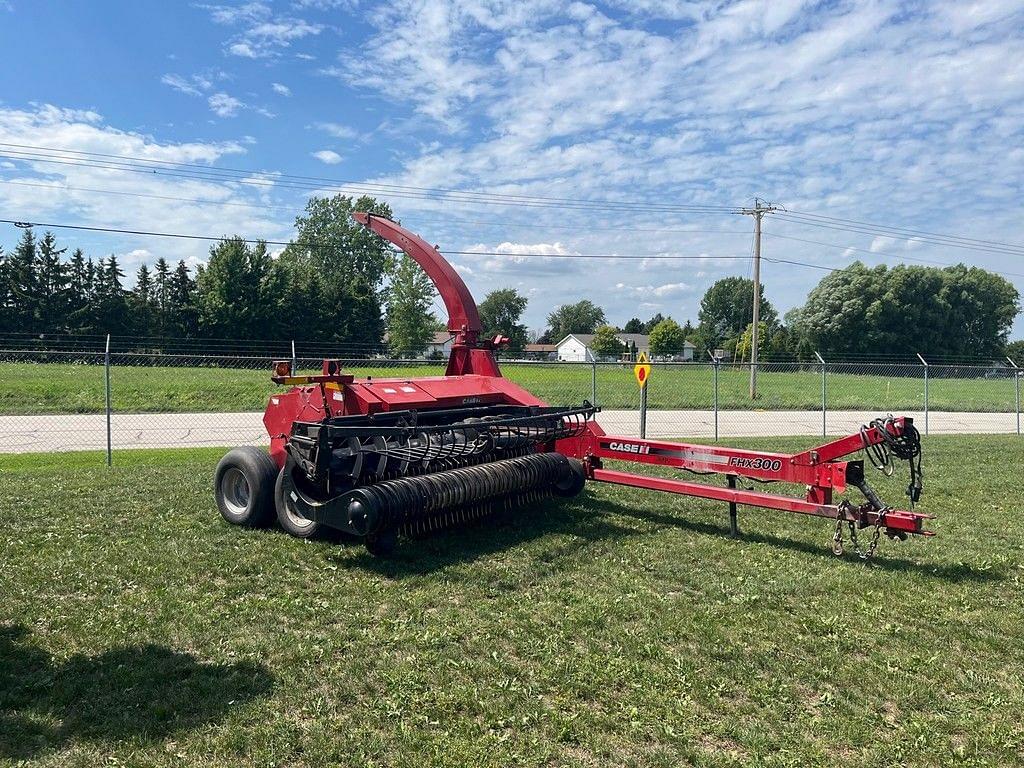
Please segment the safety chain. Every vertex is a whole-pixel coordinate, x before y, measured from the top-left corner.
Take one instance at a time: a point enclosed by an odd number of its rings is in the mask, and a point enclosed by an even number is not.
[[[867,550],[863,550],[859,544],[856,523],[845,518],[846,511],[850,509],[849,503],[845,502],[838,509],[836,521],[836,526],[832,541],[832,552],[837,556],[844,555],[843,536],[843,522],[848,523],[849,539],[855,552],[863,560],[867,560],[873,557],[877,549],[880,540],[881,530],[885,522],[887,507],[879,510],[878,515]]]

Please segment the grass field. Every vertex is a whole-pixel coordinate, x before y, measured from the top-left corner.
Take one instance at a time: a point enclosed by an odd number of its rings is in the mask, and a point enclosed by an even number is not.
[[[277,531],[246,531],[222,523],[211,500],[210,475],[220,452],[136,452],[120,455],[114,469],[98,469],[91,455],[6,456],[0,478],[0,563],[0,761],[55,766],[134,765],[627,766],[851,766],[1020,765],[1024,758],[1024,543],[1018,527],[1024,442],[1011,436],[926,439],[926,509],[937,514],[935,539],[882,544],[881,558],[870,564],[831,556],[827,521],[741,510],[742,540],[727,537],[727,511],[719,504],[593,485],[570,505],[530,509],[514,524],[464,530],[405,544],[394,561],[374,561],[357,545],[300,542]],[[790,449],[808,441],[776,439],[760,446]],[[902,477],[878,485],[897,496]]]
[[[269,381],[269,371],[203,367],[190,368],[117,366],[112,369],[113,408],[121,412],[262,411],[270,394],[279,389]],[[0,363],[0,414],[97,413],[104,409],[104,373],[101,365]],[[918,377],[833,373],[828,376],[828,408],[885,411],[923,409],[924,381]],[[939,411],[1013,412],[1015,405],[1013,379],[961,379],[933,378],[930,384],[930,408]],[[592,373],[590,365],[530,365],[510,363],[502,366],[503,374],[552,404],[577,404],[592,397]],[[710,409],[713,402],[713,370],[707,366],[655,366],[649,387],[649,407],[667,409]],[[765,409],[821,409],[821,378],[819,372],[762,372],[759,377],[761,396],[754,407]],[[638,408],[639,394],[630,367],[602,365],[597,368],[598,403],[607,408]],[[719,376],[719,406],[724,409],[752,407],[748,395],[749,372],[723,366]],[[444,373],[441,365],[353,368],[358,376],[411,377]]]

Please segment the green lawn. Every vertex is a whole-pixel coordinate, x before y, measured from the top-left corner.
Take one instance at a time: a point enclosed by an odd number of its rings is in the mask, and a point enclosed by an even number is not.
[[[269,371],[203,367],[161,367],[115,366],[112,371],[113,406],[118,412],[262,411],[270,394],[279,389],[269,381]],[[98,413],[104,408],[104,373],[101,365],[0,363],[0,414],[67,413]],[[858,375],[835,372],[828,377],[828,409],[860,409],[876,411],[922,410],[925,386],[921,378],[898,375]],[[1015,409],[1013,378],[987,379],[933,378],[929,385],[931,410],[1011,412]],[[503,374],[552,404],[577,404],[592,397],[592,373],[590,365],[530,365],[509,363],[502,366]],[[655,366],[649,385],[649,407],[663,409],[712,408],[713,399],[713,370],[707,366],[676,366]],[[761,396],[755,407],[765,409],[821,409],[821,378],[819,372],[762,372],[759,377]],[[597,370],[598,403],[607,408],[638,408],[639,394],[630,366],[600,365]],[[752,407],[748,394],[749,372],[722,366],[719,379],[719,406],[724,409]],[[351,369],[358,375],[409,377],[442,374],[443,365],[398,366],[378,365]]]
[[[881,543],[881,558],[870,564],[830,555],[828,521],[741,510],[742,540],[727,537],[727,512],[721,504],[595,485],[571,504],[530,509],[514,524],[472,528],[402,545],[395,561],[374,561],[357,545],[301,542],[277,532],[230,528],[216,515],[209,484],[218,451],[124,452],[113,469],[97,468],[95,455],[5,456],[0,474],[0,563],[0,762],[58,766],[132,765],[631,766],[727,765],[812,766],[1020,765],[1024,758],[1024,542],[1018,529],[1024,442],[1015,436],[927,438],[925,510],[938,514],[936,539]],[[809,445],[807,439],[758,443],[783,450]],[[879,484],[897,498],[904,476]]]

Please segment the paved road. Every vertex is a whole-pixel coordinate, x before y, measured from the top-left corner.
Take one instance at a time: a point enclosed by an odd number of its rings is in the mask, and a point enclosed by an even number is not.
[[[246,444],[264,445],[266,439],[260,413],[193,413],[189,414],[116,414],[112,421],[114,449],[169,447],[230,446]],[[106,444],[105,418],[101,415],[44,415],[40,416],[0,416],[0,453],[49,452],[104,449]],[[720,411],[719,416],[719,435],[723,437],[803,435],[822,435],[821,412],[791,411]],[[649,411],[647,437],[686,437],[709,440],[714,438],[714,414],[710,410]],[[1012,413],[954,413],[932,412],[929,417],[929,433],[936,434],[1001,433],[1016,432],[1016,416]],[[637,411],[609,410],[598,415],[598,422],[610,433],[632,436],[639,435],[639,420]],[[828,434],[836,435],[854,432],[862,424],[880,414],[863,411],[837,411],[827,413]],[[900,412],[913,417],[923,432],[924,418],[922,413]]]

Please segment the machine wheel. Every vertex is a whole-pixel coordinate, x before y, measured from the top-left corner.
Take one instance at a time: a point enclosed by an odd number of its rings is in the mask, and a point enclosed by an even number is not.
[[[397,544],[397,531],[393,528],[387,528],[369,536],[365,537],[364,542],[366,548],[373,556],[385,558],[392,556]]]
[[[221,460],[216,468],[214,484],[216,502],[222,517],[231,524],[253,527],[268,526],[274,517],[274,484],[277,473],[277,467],[266,451],[252,446],[243,446],[231,450]]]
[[[296,538],[310,539],[325,538],[329,529],[321,524],[301,516],[294,508],[284,491],[283,480],[285,473],[293,469],[290,459],[277,475],[274,490],[274,500],[278,522],[285,531]]]
[[[552,488],[554,494],[560,497],[567,498],[575,496],[583,490],[586,480],[586,474],[582,462],[572,458],[567,459],[569,467],[568,471],[564,477]]]

